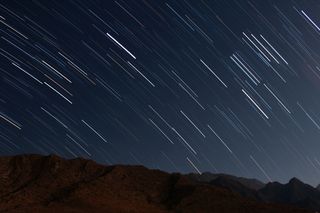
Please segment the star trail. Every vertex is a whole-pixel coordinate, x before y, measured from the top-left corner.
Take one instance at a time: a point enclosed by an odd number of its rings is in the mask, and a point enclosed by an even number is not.
[[[146,166],[172,172],[217,172],[257,178],[266,181],[277,181],[284,182],[294,176],[314,185],[319,183],[320,173],[320,4],[317,0],[285,1],[267,0],[218,0],[214,1],[200,0],[163,1],[139,0],[130,1],[118,0],[76,0],[52,1],[32,0],[28,1],[8,0],[0,3],[0,155],[11,155],[24,153],[55,154],[68,158],[79,157],[90,158],[105,164],[142,164]]]

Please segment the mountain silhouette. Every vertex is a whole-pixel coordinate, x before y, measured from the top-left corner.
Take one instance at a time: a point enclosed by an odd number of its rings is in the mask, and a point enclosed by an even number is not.
[[[202,175],[196,174],[189,174],[188,176],[193,180],[195,180],[212,185],[224,188],[236,193],[244,197],[250,198],[267,203],[277,203],[288,204],[307,209],[318,211],[320,210],[320,192],[319,187],[315,188],[309,185],[304,183],[297,178],[293,178],[286,184],[282,184],[277,182],[273,182],[265,184],[255,179],[251,179],[239,177],[223,174],[215,174],[207,173]]]
[[[270,202],[282,203],[291,204],[299,207],[306,208],[313,210],[320,210],[320,191],[313,187],[300,181],[300,180],[296,178],[292,178],[287,184],[282,184],[275,182],[269,183],[263,188],[258,191],[258,196],[260,200]]]
[[[297,212],[311,212],[311,211],[287,205],[267,203],[244,197],[227,189],[210,184],[197,182],[184,175],[178,174],[171,174],[157,170],[148,169],[142,166],[126,166],[120,165],[106,166],[100,165],[90,160],[80,158],[68,160],[52,155],[48,156],[32,155],[21,155],[12,157],[0,157],[0,212],[16,213],[21,212],[103,212],[115,213],[122,212],[144,213],[195,212],[199,213],[214,212],[224,213],[235,212],[243,213],[257,212],[261,213],[272,212],[276,213]],[[289,183],[291,187],[296,188],[295,183]],[[265,189],[273,189],[272,184]],[[234,186],[236,190],[242,187]],[[277,192],[275,196],[281,195]]]

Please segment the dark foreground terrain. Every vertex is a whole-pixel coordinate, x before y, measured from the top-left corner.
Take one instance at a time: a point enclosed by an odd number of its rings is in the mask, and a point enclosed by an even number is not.
[[[198,181],[199,176],[191,175],[170,174],[157,170],[151,170],[141,166],[102,166],[90,160],[80,159],[66,160],[55,156],[22,155],[13,157],[0,157],[0,212],[102,212],[112,213],[117,212],[147,213],[174,212],[192,212],[199,213],[204,212],[231,213],[244,212],[274,213],[315,212],[284,204],[275,204],[267,203],[268,199],[279,203],[290,203],[280,196],[283,187],[273,183],[265,185],[255,182],[246,184],[247,180],[241,179],[238,183],[237,178],[225,179],[210,178],[206,181]],[[263,189],[267,192],[263,195],[270,196],[262,199],[257,192]],[[294,180],[293,187],[300,187],[300,183]],[[243,189],[248,195],[241,195]],[[291,204],[296,205],[292,200]],[[275,197],[274,201],[270,197]]]

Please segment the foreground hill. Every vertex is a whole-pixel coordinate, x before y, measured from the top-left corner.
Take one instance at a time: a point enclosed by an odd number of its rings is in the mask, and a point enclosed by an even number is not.
[[[141,166],[102,166],[90,160],[80,159],[67,160],[54,156],[22,155],[13,157],[0,157],[0,212],[107,212],[111,213],[116,212],[162,213],[171,212],[217,212],[221,213],[238,212],[257,212],[261,213],[268,212],[280,213],[293,212],[310,212],[290,206],[274,204],[265,204],[243,197],[224,188],[195,182],[186,177],[179,174],[170,174],[157,170],[151,170]]]

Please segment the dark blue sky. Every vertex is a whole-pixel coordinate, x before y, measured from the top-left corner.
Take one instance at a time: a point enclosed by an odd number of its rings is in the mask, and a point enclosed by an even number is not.
[[[55,154],[69,158],[80,156],[93,159],[106,164],[139,164],[168,171],[191,172],[209,171],[283,182],[294,176],[314,185],[319,183],[320,177],[320,27],[320,3],[314,0],[294,1],[237,0],[227,1],[222,0],[210,1],[199,0],[163,1],[138,0],[134,1],[81,1],[77,0],[55,1],[25,1],[12,0],[0,2],[0,155],[27,153]]]

